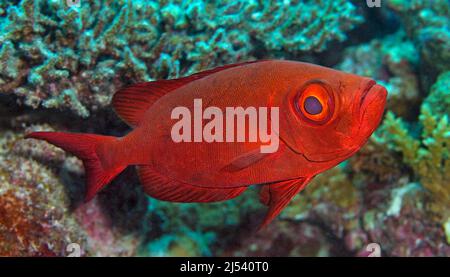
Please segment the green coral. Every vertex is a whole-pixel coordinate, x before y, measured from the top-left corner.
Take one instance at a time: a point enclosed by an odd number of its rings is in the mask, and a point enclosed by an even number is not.
[[[248,7],[251,12],[247,22],[249,31],[255,33],[255,38],[263,42],[267,50],[284,50],[285,52],[310,51],[321,51],[325,50],[328,42],[332,40],[342,41],[346,39],[345,30],[350,30],[355,23],[361,23],[364,19],[360,16],[355,14],[355,8],[351,2],[347,1],[313,1],[309,0],[305,1],[296,0],[280,1],[273,0],[269,1],[259,1],[253,0]],[[334,30],[332,33],[328,30]]]
[[[388,6],[399,14],[408,35],[416,44],[420,52],[424,64],[436,70],[435,74],[448,70],[450,65],[450,22],[449,18],[450,12],[450,2],[447,0],[437,0],[433,1],[425,0],[393,0],[387,2]]]
[[[83,118],[89,116],[90,112],[109,104],[110,97],[115,91],[128,83],[187,75],[209,67],[250,59],[259,53],[281,50],[291,54],[300,51],[322,51],[331,40],[345,40],[345,32],[362,21],[353,5],[346,1],[246,1],[167,0],[155,1],[105,0],[81,1],[81,6],[67,6],[66,1],[23,0],[10,2],[0,7],[0,63],[0,92],[19,95],[26,105],[34,107],[70,108]]]
[[[450,127],[449,116],[450,112],[448,103],[443,105],[448,100],[450,75],[447,72],[442,74],[421,106],[421,112],[419,119],[421,130],[420,136],[413,136],[408,127],[402,119],[395,116],[393,112],[388,112],[377,139],[392,149],[402,153],[403,157],[403,162],[408,165],[413,169],[415,175],[420,181],[427,191],[431,194],[429,206],[430,210],[438,215],[446,227],[450,219],[450,214],[448,209],[450,202]],[[438,100],[441,104],[436,104]],[[448,238],[450,244],[450,236]]]
[[[448,71],[443,73],[439,76],[437,81],[431,88],[431,93],[424,101],[424,105],[426,105],[428,109],[432,110],[435,116],[441,116],[450,115],[450,71]]]

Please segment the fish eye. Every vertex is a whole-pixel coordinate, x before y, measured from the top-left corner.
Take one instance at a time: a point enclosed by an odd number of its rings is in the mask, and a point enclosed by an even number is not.
[[[295,107],[300,116],[306,121],[313,124],[320,125],[324,124],[330,120],[333,114],[334,106],[334,100],[330,90],[325,84],[319,81],[314,81],[304,86],[299,92],[294,102],[295,103]]]
[[[307,113],[311,115],[316,115],[321,113],[323,109],[322,105],[318,99],[314,96],[309,96],[305,99],[304,104],[304,108]]]

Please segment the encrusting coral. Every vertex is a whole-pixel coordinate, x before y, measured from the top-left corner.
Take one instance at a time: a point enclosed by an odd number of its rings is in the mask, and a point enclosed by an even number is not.
[[[41,105],[48,108],[69,108],[81,117],[88,117],[91,112],[108,105],[112,94],[119,88],[129,83],[190,74],[214,66],[250,59],[258,52],[281,50],[288,52],[324,50],[330,40],[345,40],[345,32],[362,21],[353,5],[346,1],[232,1],[227,0],[211,2],[200,0],[186,1],[176,0],[154,1],[107,0],[81,1],[79,6],[68,6],[66,1],[21,0],[17,5],[13,1],[1,7],[0,18],[0,63],[0,93],[14,93],[22,97],[25,104],[36,108]]]
[[[416,69],[419,63],[419,54],[413,42],[406,35],[402,29],[393,34],[384,37],[380,39],[375,39],[366,44],[350,47],[344,51],[344,55],[342,61],[337,67],[342,70],[364,76],[367,76],[375,79],[386,87],[388,91],[388,109],[394,111],[396,114],[408,116],[410,113],[411,107],[418,104],[420,100],[419,79],[416,73]]]
[[[0,255],[29,256],[41,255],[45,256],[52,255],[66,255],[66,246],[74,241],[83,243],[85,239],[76,222],[69,216],[67,207],[61,207],[60,203],[68,201],[64,189],[53,172],[47,168],[42,168],[38,162],[33,160],[10,153],[10,149],[14,147],[13,143],[21,137],[10,131],[0,131],[0,138],[0,219]],[[5,151],[9,152],[9,155],[5,155]]]
[[[63,168],[70,168],[72,174],[78,175],[82,167],[78,160],[67,157],[65,153],[56,148],[23,140],[23,130],[17,131],[0,129],[0,256],[67,256],[72,254],[85,256],[106,255],[131,255],[135,253],[137,246],[138,238],[128,238],[112,227],[110,221],[102,212],[97,200],[74,209],[71,207],[70,188],[65,182],[64,175],[70,174]],[[34,125],[26,129],[27,132],[31,130],[53,130],[49,124],[43,125]],[[74,244],[79,245],[79,253],[74,253],[74,248],[69,247]]]
[[[433,1],[425,0],[393,0],[387,2],[388,7],[396,12],[401,18],[407,34],[415,43],[419,51],[422,62],[422,70],[432,71],[434,72],[427,72],[428,77],[426,82],[431,82],[440,73],[450,69],[450,23],[449,19],[450,11],[450,4],[448,0],[437,0]]]

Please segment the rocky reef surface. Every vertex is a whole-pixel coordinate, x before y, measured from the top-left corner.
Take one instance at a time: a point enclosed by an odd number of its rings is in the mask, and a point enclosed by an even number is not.
[[[63,256],[71,254],[74,243],[80,246],[80,255],[147,256],[288,256],[368,256],[366,245],[378,242],[383,256],[450,256],[450,32],[449,27],[450,9],[448,0],[382,0],[382,8],[368,8],[363,1],[312,1],[308,0],[272,1],[207,1],[203,0],[119,1],[95,0],[81,1],[79,6],[67,6],[66,1],[17,0],[0,0],[0,255],[37,256]],[[122,136],[130,129],[111,111],[110,98],[116,90],[130,83],[183,76],[211,67],[257,58],[280,58],[312,62],[373,78],[387,87],[389,93],[388,110],[380,127],[365,146],[351,159],[317,177],[292,202],[271,225],[255,234],[255,229],[265,213],[265,207],[258,202],[257,187],[231,201],[209,204],[180,204],[163,202],[145,196],[133,169],[129,168],[91,202],[83,204],[84,176],[82,164],[78,159],[44,142],[22,139],[25,133],[38,130],[85,132]]]

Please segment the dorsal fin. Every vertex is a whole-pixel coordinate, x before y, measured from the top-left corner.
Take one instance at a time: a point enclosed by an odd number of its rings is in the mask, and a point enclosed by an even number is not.
[[[115,93],[112,100],[112,104],[116,112],[122,120],[132,127],[138,126],[140,121],[144,114],[159,98],[172,91],[191,82],[223,70],[252,63],[261,62],[259,61],[246,62],[226,65],[193,74],[189,76],[170,80],[159,80],[150,82],[146,82],[134,84],[121,89]]]

